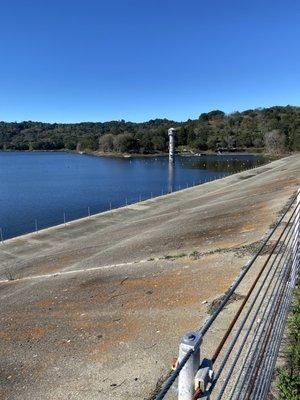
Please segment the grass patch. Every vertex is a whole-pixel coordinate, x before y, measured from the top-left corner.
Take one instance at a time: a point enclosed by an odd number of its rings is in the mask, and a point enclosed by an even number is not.
[[[212,314],[218,309],[225,297],[228,293],[230,289],[228,289],[225,293],[225,294],[213,300],[209,305],[207,311],[207,313],[211,315]],[[244,296],[234,292],[230,297],[226,305],[230,305],[229,304],[242,299],[244,298]]]
[[[203,255],[203,253],[201,253],[195,250],[195,251],[192,252],[189,256],[192,260],[196,260],[200,259]]]
[[[277,369],[278,387],[280,400],[300,400],[300,288],[299,281],[296,288],[292,305],[289,315],[287,325],[287,338],[284,350],[285,366]]]
[[[237,254],[238,256],[253,255],[257,253],[261,247],[263,240],[253,242],[249,244],[233,249]],[[268,243],[267,243],[261,251],[260,256],[272,254],[271,253],[273,250],[273,254],[278,254],[276,253],[282,254],[284,251],[286,247],[284,243],[280,242],[279,242],[274,250],[273,249],[273,248],[276,242],[272,241]]]
[[[172,260],[180,258],[184,257],[187,255],[184,253],[179,253],[181,254],[173,255],[166,255],[162,258],[167,260],[169,260],[167,259]]]
[[[296,190],[289,198],[287,202],[277,214],[277,220],[272,223],[269,228],[272,229],[276,226],[277,223],[279,218],[287,211],[293,198],[296,196],[297,192]]]
[[[174,371],[170,370],[169,372],[165,373],[165,375],[159,379],[154,390],[152,392],[148,400],[155,400],[161,388],[164,383],[169,377],[172,373]]]
[[[245,180],[256,176],[256,174],[252,174],[250,175],[240,176],[239,179],[241,180]]]
[[[12,273],[11,270],[7,269],[5,272],[5,276],[7,280],[11,281],[15,280],[15,278]]]

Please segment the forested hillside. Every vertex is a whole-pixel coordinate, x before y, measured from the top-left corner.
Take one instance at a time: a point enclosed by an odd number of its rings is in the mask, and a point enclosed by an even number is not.
[[[198,119],[179,123],[165,119],[157,119],[142,123],[125,122],[124,120],[100,123],[91,123],[87,122],[71,124],[33,122],[29,121],[17,123],[0,122],[0,150],[58,150],[62,149],[83,151],[126,152],[146,154],[167,151],[168,145],[167,129],[172,126],[178,127],[177,138],[177,144],[198,151],[223,149],[234,150],[259,149],[266,147],[280,151],[289,151],[300,150],[300,107],[284,106],[286,107],[275,106],[270,108],[249,110],[230,114],[217,110],[201,114]]]

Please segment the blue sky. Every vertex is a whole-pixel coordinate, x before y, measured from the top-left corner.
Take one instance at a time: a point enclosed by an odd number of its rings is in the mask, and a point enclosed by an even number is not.
[[[292,0],[84,0],[0,0],[0,120],[11,121],[34,120],[53,122],[101,121],[122,119],[134,121],[141,121],[153,118],[168,118],[181,121],[190,118],[197,118],[200,113],[220,108],[226,112],[275,105],[300,105],[300,1]]]

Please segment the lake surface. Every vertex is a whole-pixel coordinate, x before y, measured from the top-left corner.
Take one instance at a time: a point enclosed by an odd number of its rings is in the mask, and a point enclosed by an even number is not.
[[[181,189],[215,179],[265,163],[263,157],[252,155],[177,156],[174,167],[170,168],[167,157],[154,157],[111,158],[58,152],[0,152],[0,227],[4,239],[41,229],[85,216],[121,206]]]

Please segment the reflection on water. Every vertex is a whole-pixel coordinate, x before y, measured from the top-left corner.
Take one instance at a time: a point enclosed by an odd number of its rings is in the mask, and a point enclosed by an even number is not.
[[[252,157],[247,159],[247,156],[221,155],[210,155],[206,156],[183,156],[179,158],[178,163],[187,168],[202,170],[206,170],[218,172],[226,172],[230,173],[252,168],[263,164],[267,161],[262,157]]]
[[[171,161],[168,166],[168,193],[169,193],[173,192],[174,188],[174,163],[175,162]]]

